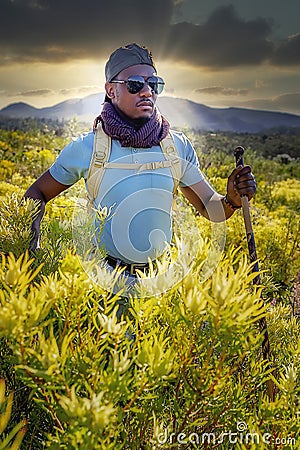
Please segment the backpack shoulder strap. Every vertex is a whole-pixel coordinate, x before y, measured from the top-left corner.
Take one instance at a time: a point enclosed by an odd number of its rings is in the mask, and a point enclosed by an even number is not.
[[[111,167],[125,169],[135,169],[139,171],[146,170],[153,170],[166,167],[170,168],[173,180],[173,195],[177,192],[178,185],[181,178],[181,171],[182,173],[180,156],[175,144],[174,138],[170,132],[168,134],[160,143],[161,148],[165,158],[165,161],[145,163],[143,164],[128,164],[108,163],[111,151],[111,139],[103,130],[103,129],[100,123],[95,132],[93,150],[86,183],[87,187],[89,203],[89,207],[92,208],[94,201],[97,197],[100,185],[106,169]]]
[[[173,187],[173,194],[175,195],[177,191],[178,187],[182,174],[182,167],[180,155],[177,148],[173,137],[170,131],[164,140],[163,139],[160,143],[161,148],[166,160],[170,162],[170,169],[172,174],[174,186]]]
[[[103,130],[101,122],[96,129],[94,139],[93,151],[88,173],[87,182],[87,188],[89,200],[90,204],[92,205],[97,196],[100,184],[102,180],[104,174],[105,168],[105,163],[109,160],[111,149],[111,138]]]

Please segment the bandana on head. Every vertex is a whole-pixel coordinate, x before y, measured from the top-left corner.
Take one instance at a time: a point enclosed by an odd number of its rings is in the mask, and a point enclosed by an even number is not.
[[[149,65],[153,67],[155,72],[155,67],[153,59],[150,51],[145,47],[143,47],[135,43],[133,43],[117,49],[113,52],[107,62],[105,67],[105,71],[106,81],[109,82],[115,78],[118,73],[127,68],[131,66],[136,65],[144,64]]]
[[[159,145],[160,141],[166,137],[169,131],[170,126],[169,122],[165,119],[155,107],[153,114],[147,122],[137,129],[132,125],[121,118],[111,103],[105,101],[101,114],[95,119],[94,126],[94,130],[99,122],[101,121],[105,132],[107,134],[113,139],[119,140],[122,147],[149,148],[153,146]]]

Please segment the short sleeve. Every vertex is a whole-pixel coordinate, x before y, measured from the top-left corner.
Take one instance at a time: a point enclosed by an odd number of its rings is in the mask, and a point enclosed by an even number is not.
[[[179,185],[180,187],[190,186],[197,183],[201,181],[205,178],[200,168],[199,161],[196,153],[189,139],[182,133],[177,132],[173,132],[173,136],[179,153],[182,160],[182,173]]]
[[[71,185],[77,182],[82,177],[86,179],[92,154],[93,146],[93,132],[82,134],[76,139],[71,142],[65,147],[62,150],[49,170],[54,179],[63,184],[67,185]]]

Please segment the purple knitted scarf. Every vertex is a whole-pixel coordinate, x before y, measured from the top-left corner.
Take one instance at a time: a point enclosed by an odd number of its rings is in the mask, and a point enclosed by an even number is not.
[[[139,128],[137,129],[132,125],[121,118],[111,103],[105,102],[100,116],[95,121],[102,122],[104,131],[113,139],[118,139],[123,147],[148,148],[156,145],[168,135],[170,124],[159,112],[156,107],[153,113],[149,120]]]

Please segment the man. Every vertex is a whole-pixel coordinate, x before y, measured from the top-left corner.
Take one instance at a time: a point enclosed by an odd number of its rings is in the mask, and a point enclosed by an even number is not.
[[[136,44],[131,44],[116,50],[110,57],[105,66],[106,82],[105,86],[106,96],[102,111],[96,122],[111,139],[110,162],[120,162],[119,166],[107,168],[103,176],[94,203],[95,208],[107,206],[113,210],[112,219],[107,221],[98,240],[105,247],[107,264],[112,268],[120,266],[134,278],[136,268],[142,269],[147,267],[149,259],[153,260],[162,253],[166,245],[172,239],[172,203],[174,182],[170,168],[157,165],[157,170],[146,169],[142,172],[135,169],[136,166],[166,160],[160,145],[170,133],[180,158],[181,168],[179,187],[184,195],[204,217],[215,222],[227,220],[241,205],[241,194],[251,199],[257,187],[249,166],[239,167],[233,170],[228,179],[226,196],[216,193],[206,180],[200,170],[196,154],[189,140],[181,133],[171,131],[168,121],[160,114],[156,107],[156,101],[164,86],[164,81],[157,75],[151,53],[147,49]],[[31,226],[34,234],[31,244],[32,251],[38,247],[40,223],[44,213],[46,203],[83,177],[87,180],[93,151],[94,133],[90,132],[81,136],[64,148],[54,163],[26,192],[24,196],[40,200],[40,213]]]

